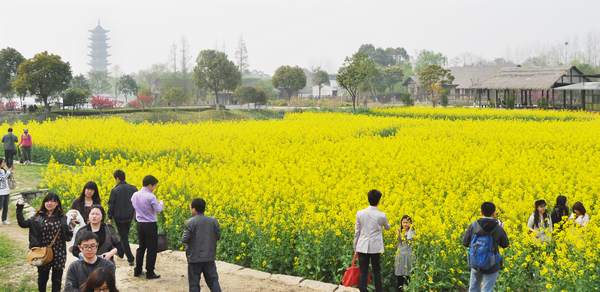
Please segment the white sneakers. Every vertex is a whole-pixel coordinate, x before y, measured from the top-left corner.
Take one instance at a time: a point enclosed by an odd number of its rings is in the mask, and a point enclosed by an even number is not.
[[[11,223],[8,221],[3,221],[2,224],[4,225],[8,225]]]

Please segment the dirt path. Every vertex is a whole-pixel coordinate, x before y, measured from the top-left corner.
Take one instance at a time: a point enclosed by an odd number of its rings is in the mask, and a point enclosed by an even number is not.
[[[138,291],[142,292],[159,291],[188,291],[187,276],[187,264],[183,252],[166,251],[158,255],[156,267],[157,272],[161,275],[161,279],[151,280],[133,277],[133,267],[129,266],[125,259],[116,258],[116,275],[118,287],[121,291]],[[268,292],[287,291],[297,292],[320,291],[314,289],[298,286],[299,279],[284,276],[278,277],[278,281],[272,280],[269,274],[245,269],[241,267],[221,262],[217,262],[217,268],[219,272],[220,284],[223,291],[236,291],[253,292],[264,291]],[[0,234],[4,235],[11,239],[18,246],[23,248],[20,258],[24,258],[28,245],[28,231],[19,227],[16,223],[14,202],[11,202],[10,216],[11,225],[0,225]],[[37,276],[35,269],[23,260],[19,260],[16,265],[3,272],[14,276],[7,279],[8,283],[12,283],[10,287],[23,282],[30,282],[30,287],[36,287],[35,280]],[[23,172],[17,171],[16,176],[18,188],[14,190],[15,194],[20,191],[37,187],[40,181],[39,176],[34,175],[36,170],[26,170],[27,166],[16,165],[18,171],[23,168]],[[69,264],[76,259],[72,256],[68,256],[66,270]],[[209,291],[206,285],[203,281],[200,286],[203,291]],[[325,291],[334,291],[328,287]],[[135,248],[132,244],[132,249],[135,253]]]

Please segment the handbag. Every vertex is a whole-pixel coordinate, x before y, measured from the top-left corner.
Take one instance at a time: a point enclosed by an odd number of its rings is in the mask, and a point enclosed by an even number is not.
[[[60,232],[59,230],[55,235],[52,241],[49,246],[43,247],[34,247],[30,249],[26,256],[27,262],[34,266],[44,266],[48,264],[53,260],[54,256],[52,248]]]
[[[343,286],[352,287],[357,287],[359,286],[360,278],[360,270],[358,266],[356,266],[356,258],[357,260],[359,254],[355,253],[352,260],[351,265],[351,266],[347,268],[343,276],[342,280],[342,284]],[[369,273],[368,280],[368,284],[371,280],[371,276]]]
[[[157,243],[157,252],[162,252],[167,250],[168,248],[168,239],[166,234],[164,233],[160,233],[158,234]]]
[[[9,189],[12,190],[16,188],[16,181],[13,174],[11,173],[8,177],[7,179],[8,183]]]

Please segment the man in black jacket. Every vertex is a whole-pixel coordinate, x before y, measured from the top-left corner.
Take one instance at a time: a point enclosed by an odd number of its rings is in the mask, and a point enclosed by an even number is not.
[[[481,213],[483,217],[472,223],[465,232],[463,239],[463,245],[466,247],[470,247],[473,238],[477,236],[490,236],[493,241],[493,249],[495,253],[498,253],[499,247],[506,248],[509,246],[509,239],[500,222],[496,217],[496,208],[494,204],[490,202],[484,202],[481,206]],[[472,267],[471,268],[469,292],[477,292],[481,291],[488,292],[492,292],[494,288],[497,278],[502,267],[502,261],[501,258],[490,270],[477,270]]]
[[[193,217],[187,221],[182,238],[182,242],[186,248],[186,255],[188,263],[188,279],[190,292],[200,292],[200,280],[201,274],[204,274],[204,278],[209,288],[212,292],[220,292],[221,290],[218,280],[218,275],[215,262],[217,241],[220,239],[220,228],[218,222],[215,218],[204,216],[204,212],[206,207],[206,202],[202,199],[194,199],[191,204],[191,210]]]
[[[125,173],[121,170],[116,170],[113,175],[117,184],[111,191],[109,199],[109,203],[108,216],[115,224],[119,234],[123,248],[117,255],[122,258],[126,254],[130,266],[134,266],[134,258],[129,245],[129,233],[132,221],[135,215],[135,211],[132,205],[131,200],[133,193],[137,192],[137,188],[134,186],[126,183]]]
[[[64,292],[80,292],[80,286],[87,280],[89,275],[95,270],[99,268],[104,268],[114,275],[115,273],[115,267],[112,262],[103,258],[97,256],[96,254],[98,247],[98,237],[93,233],[89,231],[83,231],[76,243],[81,250],[83,255],[83,259],[73,262],[69,267],[67,272]]]

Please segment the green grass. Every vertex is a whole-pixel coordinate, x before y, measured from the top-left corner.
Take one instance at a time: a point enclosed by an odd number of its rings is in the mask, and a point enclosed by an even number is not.
[[[0,291],[36,291],[35,281],[29,276],[23,276],[19,281],[15,281],[17,275],[13,274],[19,270],[16,266],[22,265],[26,265],[25,260],[25,252],[16,246],[14,242],[13,242],[4,235],[0,235],[0,268],[3,272],[0,275]]]
[[[250,109],[248,110],[209,110],[198,112],[165,111],[161,112],[140,112],[114,115],[133,123],[150,122],[174,122],[189,123],[209,121],[226,121],[249,120],[281,119],[284,115],[282,112],[266,110],[258,110]]]
[[[0,235],[0,268],[5,268],[9,266],[15,262],[17,258],[17,256],[21,253],[8,238],[3,235]]]

